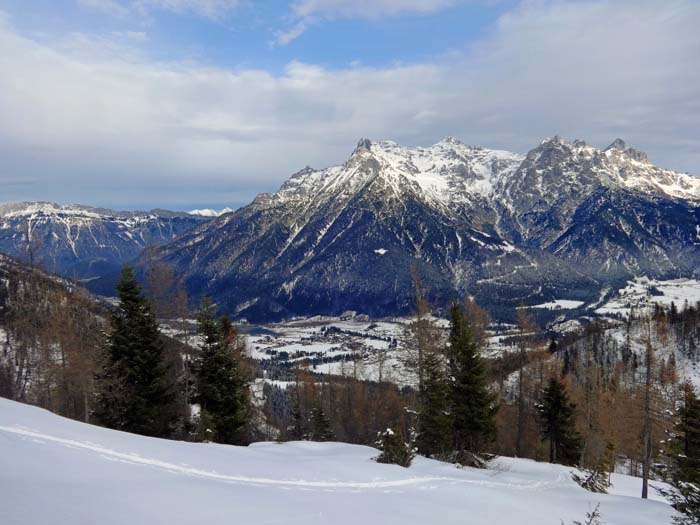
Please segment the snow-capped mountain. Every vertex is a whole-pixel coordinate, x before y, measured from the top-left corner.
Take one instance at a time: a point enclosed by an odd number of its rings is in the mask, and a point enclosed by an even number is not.
[[[77,279],[91,279],[116,270],[124,263],[135,259],[145,247],[171,241],[178,235],[203,222],[205,218],[182,213],[159,210],[148,212],[123,212],[77,205],[62,205],[46,202],[26,202],[0,205],[0,251],[26,262],[36,264],[51,272]]]
[[[159,250],[157,256],[175,265],[194,294],[209,293],[231,312],[252,318],[318,313],[336,314],[348,309],[379,315],[409,310],[413,301],[412,272],[417,272],[433,299],[443,302],[459,294],[472,294],[493,308],[564,297],[588,301],[610,282],[643,274],[662,277],[694,276],[700,257],[700,179],[655,167],[643,153],[628,147],[619,139],[601,151],[581,141],[567,141],[554,136],[525,155],[470,146],[450,137],[428,148],[403,148],[392,142],[372,142],[363,138],[345,164],[321,170],[306,168],[288,179],[276,194],[260,194],[250,205],[200,226]]]

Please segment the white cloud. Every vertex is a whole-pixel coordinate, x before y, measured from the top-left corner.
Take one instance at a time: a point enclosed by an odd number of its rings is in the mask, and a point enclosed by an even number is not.
[[[248,0],[78,0],[78,3],[86,7],[97,10],[110,15],[122,18],[138,13],[144,15],[155,10],[167,11],[181,14],[190,13],[204,18],[217,19],[221,18],[245,4]]]
[[[311,17],[325,17],[329,18],[344,17],[351,17],[374,18],[407,12],[420,13],[427,13],[436,11],[456,4],[458,0],[297,0],[292,7],[293,12],[300,18]]]
[[[117,0],[78,0],[78,3],[83,6],[94,10],[102,12],[111,16],[122,18],[127,16],[130,12],[129,8],[124,5]]]
[[[695,1],[596,1],[529,3],[502,18],[487,38],[440,63],[337,70],[292,61],[279,76],[257,69],[231,70],[188,63],[156,63],[135,54],[117,53],[104,44],[104,52],[87,54],[69,46],[38,43],[0,22],[0,116],[3,199],[50,198],[99,204],[183,206],[229,204],[247,200],[255,191],[272,189],[295,170],[309,163],[316,167],[343,161],[361,136],[392,139],[405,144],[429,144],[448,134],[475,144],[525,151],[552,134],[585,139],[602,146],[619,136],[648,153],[659,164],[700,174],[700,68],[695,67],[700,51],[700,4]],[[3,184],[24,179],[34,182],[33,186]]]
[[[291,9],[293,14],[291,27],[276,34],[276,43],[280,45],[286,45],[303,34],[311,26],[323,20],[342,18],[359,18],[374,19],[406,13],[431,13],[455,5],[460,0],[298,0],[292,4]]]
[[[240,7],[245,2],[242,0],[135,0],[134,3],[138,6],[148,10],[153,9],[157,9],[179,13],[192,13],[207,18],[216,19],[226,15]]]

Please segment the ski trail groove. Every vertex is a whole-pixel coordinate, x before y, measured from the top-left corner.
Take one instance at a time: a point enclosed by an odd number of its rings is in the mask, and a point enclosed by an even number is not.
[[[413,477],[395,480],[346,482],[340,481],[327,481],[287,480],[222,474],[159,460],[145,458],[134,453],[123,453],[96,444],[57,437],[17,427],[0,426],[0,432],[26,438],[58,444],[69,448],[85,450],[99,454],[106,460],[117,461],[161,469],[172,473],[236,484],[277,486],[282,487],[296,487],[304,489],[379,489],[408,487],[439,482],[451,484],[465,484],[489,487],[507,487],[513,489],[539,491],[562,485],[563,481],[561,473],[555,480],[524,483],[515,483],[481,480],[471,480],[457,477],[437,476]]]

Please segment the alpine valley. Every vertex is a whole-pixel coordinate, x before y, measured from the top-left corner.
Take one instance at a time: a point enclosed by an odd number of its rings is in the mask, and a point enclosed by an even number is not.
[[[229,314],[255,321],[280,319],[296,315],[337,314],[351,309],[374,317],[407,313],[414,305],[414,282],[417,275],[431,301],[439,305],[459,296],[470,295],[497,317],[517,306],[568,300],[593,308],[635,276],[662,279],[698,277],[700,258],[700,179],[654,166],[646,156],[618,139],[602,151],[579,140],[569,141],[556,137],[547,139],[525,155],[470,146],[449,137],[428,148],[404,148],[393,142],[373,142],[363,138],[344,165],[318,170],[307,167],[291,176],[275,194],[261,194],[249,205],[196,226],[168,243],[142,255],[138,264],[143,269],[154,259],[173,265],[193,298],[208,294]]]

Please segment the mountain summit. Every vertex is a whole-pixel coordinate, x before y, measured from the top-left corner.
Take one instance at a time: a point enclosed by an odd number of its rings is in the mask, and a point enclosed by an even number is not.
[[[603,151],[578,140],[570,142],[559,137],[547,139],[525,155],[468,145],[449,137],[429,147],[404,148],[393,142],[362,139],[344,164],[320,170],[306,168],[290,177],[275,194],[260,194],[250,205],[202,225],[156,251],[156,257],[174,265],[193,295],[210,294],[229,312],[254,319],[281,317],[296,314],[338,313],[349,308],[376,315],[409,311],[413,300],[411,274],[417,272],[437,302],[468,293],[493,306],[555,298],[565,292],[569,298],[590,299],[611,283],[639,274],[666,276],[695,275],[700,256],[696,227],[700,222],[700,179],[653,166],[645,156],[618,139]]]

